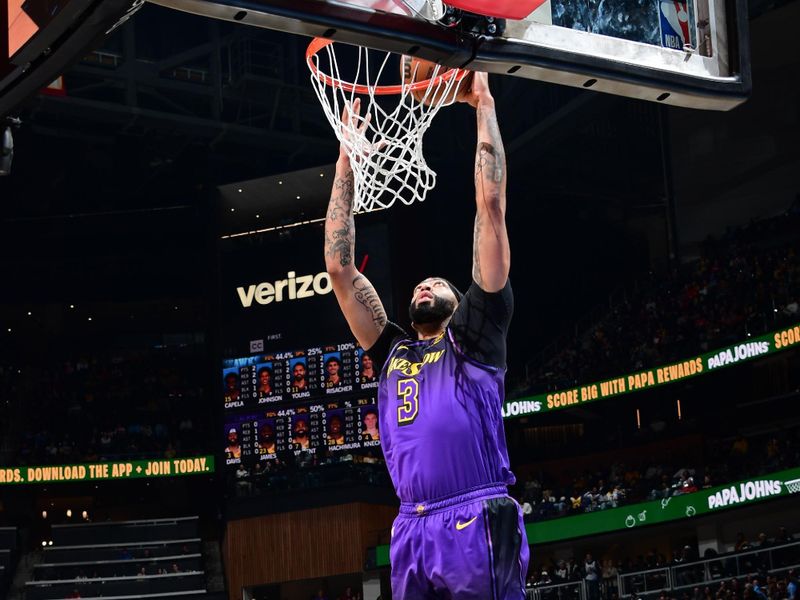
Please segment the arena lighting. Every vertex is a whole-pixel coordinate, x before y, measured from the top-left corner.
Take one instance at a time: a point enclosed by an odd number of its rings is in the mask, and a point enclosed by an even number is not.
[[[22,123],[20,119],[12,117],[7,117],[0,122],[0,128],[4,123],[5,127],[0,138],[0,176],[6,176],[10,174],[14,155],[14,145],[12,132],[12,128],[16,128],[20,127]]]
[[[48,546],[52,546],[53,545],[53,541],[51,540],[48,541]]]
[[[305,220],[299,222],[259,229],[256,230],[238,233],[221,236],[220,239],[230,239],[245,236],[274,231],[279,231],[300,226],[315,223],[322,222],[326,219],[323,217],[317,219]]]
[[[84,510],[83,512],[82,510],[82,517],[84,520],[88,520],[89,516],[88,511]]]
[[[42,547],[46,547],[47,545],[47,541],[44,541],[44,539],[41,543]]]
[[[71,509],[67,509],[66,512],[66,516],[69,518],[73,517],[72,516],[72,511]]]
[[[636,412],[636,417],[637,425],[637,429],[641,429],[641,422],[640,411],[637,407]]]
[[[2,136],[2,140],[0,154],[0,176],[6,176],[10,175],[14,154],[14,147],[13,138],[10,125],[4,129]]]
[[[681,402],[679,399],[675,402],[677,402],[677,415],[679,420],[683,419],[682,418],[682,411],[681,406]]]
[[[42,517],[43,519],[47,519],[48,514],[46,510],[43,510],[42,513]]]

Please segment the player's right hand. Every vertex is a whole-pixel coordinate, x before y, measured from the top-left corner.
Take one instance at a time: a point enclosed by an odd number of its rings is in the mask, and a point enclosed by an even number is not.
[[[476,109],[482,103],[494,102],[489,86],[488,73],[476,71],[473,75],[470,87],[463,95],[459,93],[458,101],[466,103]]]

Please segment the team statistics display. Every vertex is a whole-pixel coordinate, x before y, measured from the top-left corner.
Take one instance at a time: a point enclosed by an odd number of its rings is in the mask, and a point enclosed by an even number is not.
[[[296,455],[303,453],[339,452],[370,449],[380,445],[376,398],[378,376],[370,356],[353,342],[318,347],[223,360],[222,378],[225,415],[225,460],[227,465],[250,464],[278,458],[281,453],[292,452]]]

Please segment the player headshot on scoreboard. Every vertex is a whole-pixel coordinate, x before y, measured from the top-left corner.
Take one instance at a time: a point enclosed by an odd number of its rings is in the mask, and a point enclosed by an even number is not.
[[[310,448],[310,430],[307,416],[302,415],[296,415],[293,420],[292,429],[292,442],[295,446],[296,449],[306,450]]]
[[[366,352],[362,350],[360,353],[360,380],[361,384],[374,382],[378,380],[378,373],[376,373],[374,363],[372,357]]]
[[[258,432],[258,440],[259,448],[263,450],[268,454],[276,454],[276,436],[273,421],[268,421],[260,426]]]
[[[240,393],[240,389],[238,369],[228,369],[224,371],[224,396],[226,402],[238,400]]]
[[[328,427],[327,428],[327,441],[328,445],[343,445],[345,441],[344,424],[343,411],[329,411],[327,414]]]
[[[232,426],[228,428],[225,452],[227,459],[241,459],[241,447],[239,441],[239,437],[237,429]]]
[[[257,389],[259,397],[269,396],[273,394],[273,373],[271,367],[271,362],[257,366]]]
[[[342,376],[341,372],[342,368],[341,357],[339,353],[324,354],[324,367],[325,387],[338,387],[343,385]]]
[[[363,439],[367,441],[376,441],[380,440],[380,433],[379,431],[377,411],[374,409],[367,409],[363,415],[363,428],[361,434]]]
[[[305,358],[299,358],[290,361],[290,367],[292,375],[292,380],[291,389],[293,393],[302,392],[308,390],[307,369]]]

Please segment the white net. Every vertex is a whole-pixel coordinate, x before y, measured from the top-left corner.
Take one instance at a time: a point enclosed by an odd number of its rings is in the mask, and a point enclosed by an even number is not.
[[[793,479],[795,480],[786,481],[784,482],[787,489],[790,493],[794,494],[800,492],[800,479]]]
[[[354,174],[355,199],[353,208],[357,212],[366,212],[391,207],[397,200],[407,205],[422,200],[436,184],[436,174],[428,165],[423,154],[423,137],[440,108],[454,102],[466,71],[436,66],[427,81],[419,81],[416,72],[409,78],[416,85],[396,84],[401,78],[401,56],[356,46],[346,46],[325,41],[318,51],[309,53],[307,58],[313,85],[328,120],[349,158]],[[360,115],[342,118],[346,108],[350,110],[357,98],[361,99]],[[385,80],[393,78],[396,85],[382,85]],[[413,60],[414,67],[416,71],[420,63]]]

